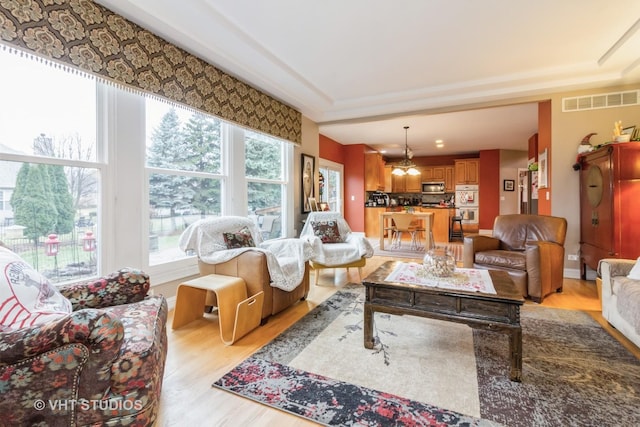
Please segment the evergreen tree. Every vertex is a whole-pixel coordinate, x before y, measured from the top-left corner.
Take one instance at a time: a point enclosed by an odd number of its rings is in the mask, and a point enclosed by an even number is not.
[[[181,159],[184,155],[183,136],[180,128],[181,126],[178,115],[173,107],[162,118],[160,124],[153,132],[151,138],[152,143],[148,150],[147,162],[148,166],[160,168],[175,169],[176,161],[179,165]],[[150,205],[156,206],[170,207],[173,215],[174,208],[180,204],[180,199],[184,197],[183,192],[180,187],[185,178],[168,175],[155,173],[150,176],[149,183]]]
[[[48,165],[46,169],[47,170],[53,199],[57,212],[56,225],[54,230],[58,235],[69,233],[73,230],[74,224],[75,211],[73,199],[69,189],[67,178],[63,166],[55,165]]]
[[[282,173],[280,149],[280,143],[265,138],[261,138],[258,134],[249,133],[245,141],[245,173],[247,177],[270,179],[278,179],[282,177]],[[252,183],[248,188],[248,199],[251,203],[251,208],[258,209],[269,208],[279,206],[282,204],[281,186],[265,183]]]
[[[221,173],[221,147],[220,143],[221,135],[221,124],[219,120],[196,112],[190,118],[185,127],[184,138],[185,155],[182,167],[187,170],[212,173]],[[221,188],[219,180],[204,180],[200,178],[189,178],[188,183],[189,191],[185,193],[186,198],[185,202],[199,210],[202,214],[221,211]]]
[[[16,224],[26,226],[25,235],[37,242],[38,238],[46,235],[54,231],[56,226],[57,210],[52,196],[50,184],[48,185],[47,165],[32,165],[25,163],[21,168],[17,176],[15,189],[13,193],[10,201],[14,211],[14,216]]]

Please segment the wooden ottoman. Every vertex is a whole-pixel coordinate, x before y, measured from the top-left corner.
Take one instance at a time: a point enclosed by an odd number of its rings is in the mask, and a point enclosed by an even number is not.
[[[213,291],[216,295],[218,306],[218,314],[221,338],[225,345],[230,345],[254,329],[260,324],[264,295],[263,290],[248,298],[245,281],[237,277],[214,274],[210,274],[183,283],[178,286],[172,328],[177,329],[203,316],[207,291]]]

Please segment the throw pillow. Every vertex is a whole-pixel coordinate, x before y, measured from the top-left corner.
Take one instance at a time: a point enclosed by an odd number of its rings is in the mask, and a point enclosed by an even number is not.
[[[640,280],[640,258],[639,256],[634,266],[627,276],[627,278],[635,280]]]
[[[234,233],[225,232],[223,235],[225,243],[228,249],[231,249],[247,247],[255,247],[255,243],[250,232],[249,228],[245,226],[238,231]]]
[[[338,226],[337,221],[333,220],[328,220],[324,221],[313,221],[311,223],[315,236],[319,237],[323,243],[342,243],[343,240],[340,234]]]
[[[35,270],[19,256],[5,247],[0,247],[0,266],[1,270],[0,279],[0,330],[15,330],[54,321],[71,313],[72,307],[70,301],[61,294],[57,288],[50,283],[48,279]]]

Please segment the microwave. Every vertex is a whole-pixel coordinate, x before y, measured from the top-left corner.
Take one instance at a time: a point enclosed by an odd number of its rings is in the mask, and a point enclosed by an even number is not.
[[[445,182],[441,182],[440,181],[436,182],[422,182],[422,194],[445,194],[445,188],[446,190]]]

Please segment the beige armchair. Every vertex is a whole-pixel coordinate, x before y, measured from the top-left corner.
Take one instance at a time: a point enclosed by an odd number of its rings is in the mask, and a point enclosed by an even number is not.
[[[536,302],[541,302],[545,296],[554,291],[561,292],[563,284],[564,246],[567,227],[566,219],[558,217],[539,215],[512,214],[496,216],[492,235],[471,234],[464,237],[463,260],[463,268],[473,268],[494,269],[507,271],[524,297],[529,297]]]

